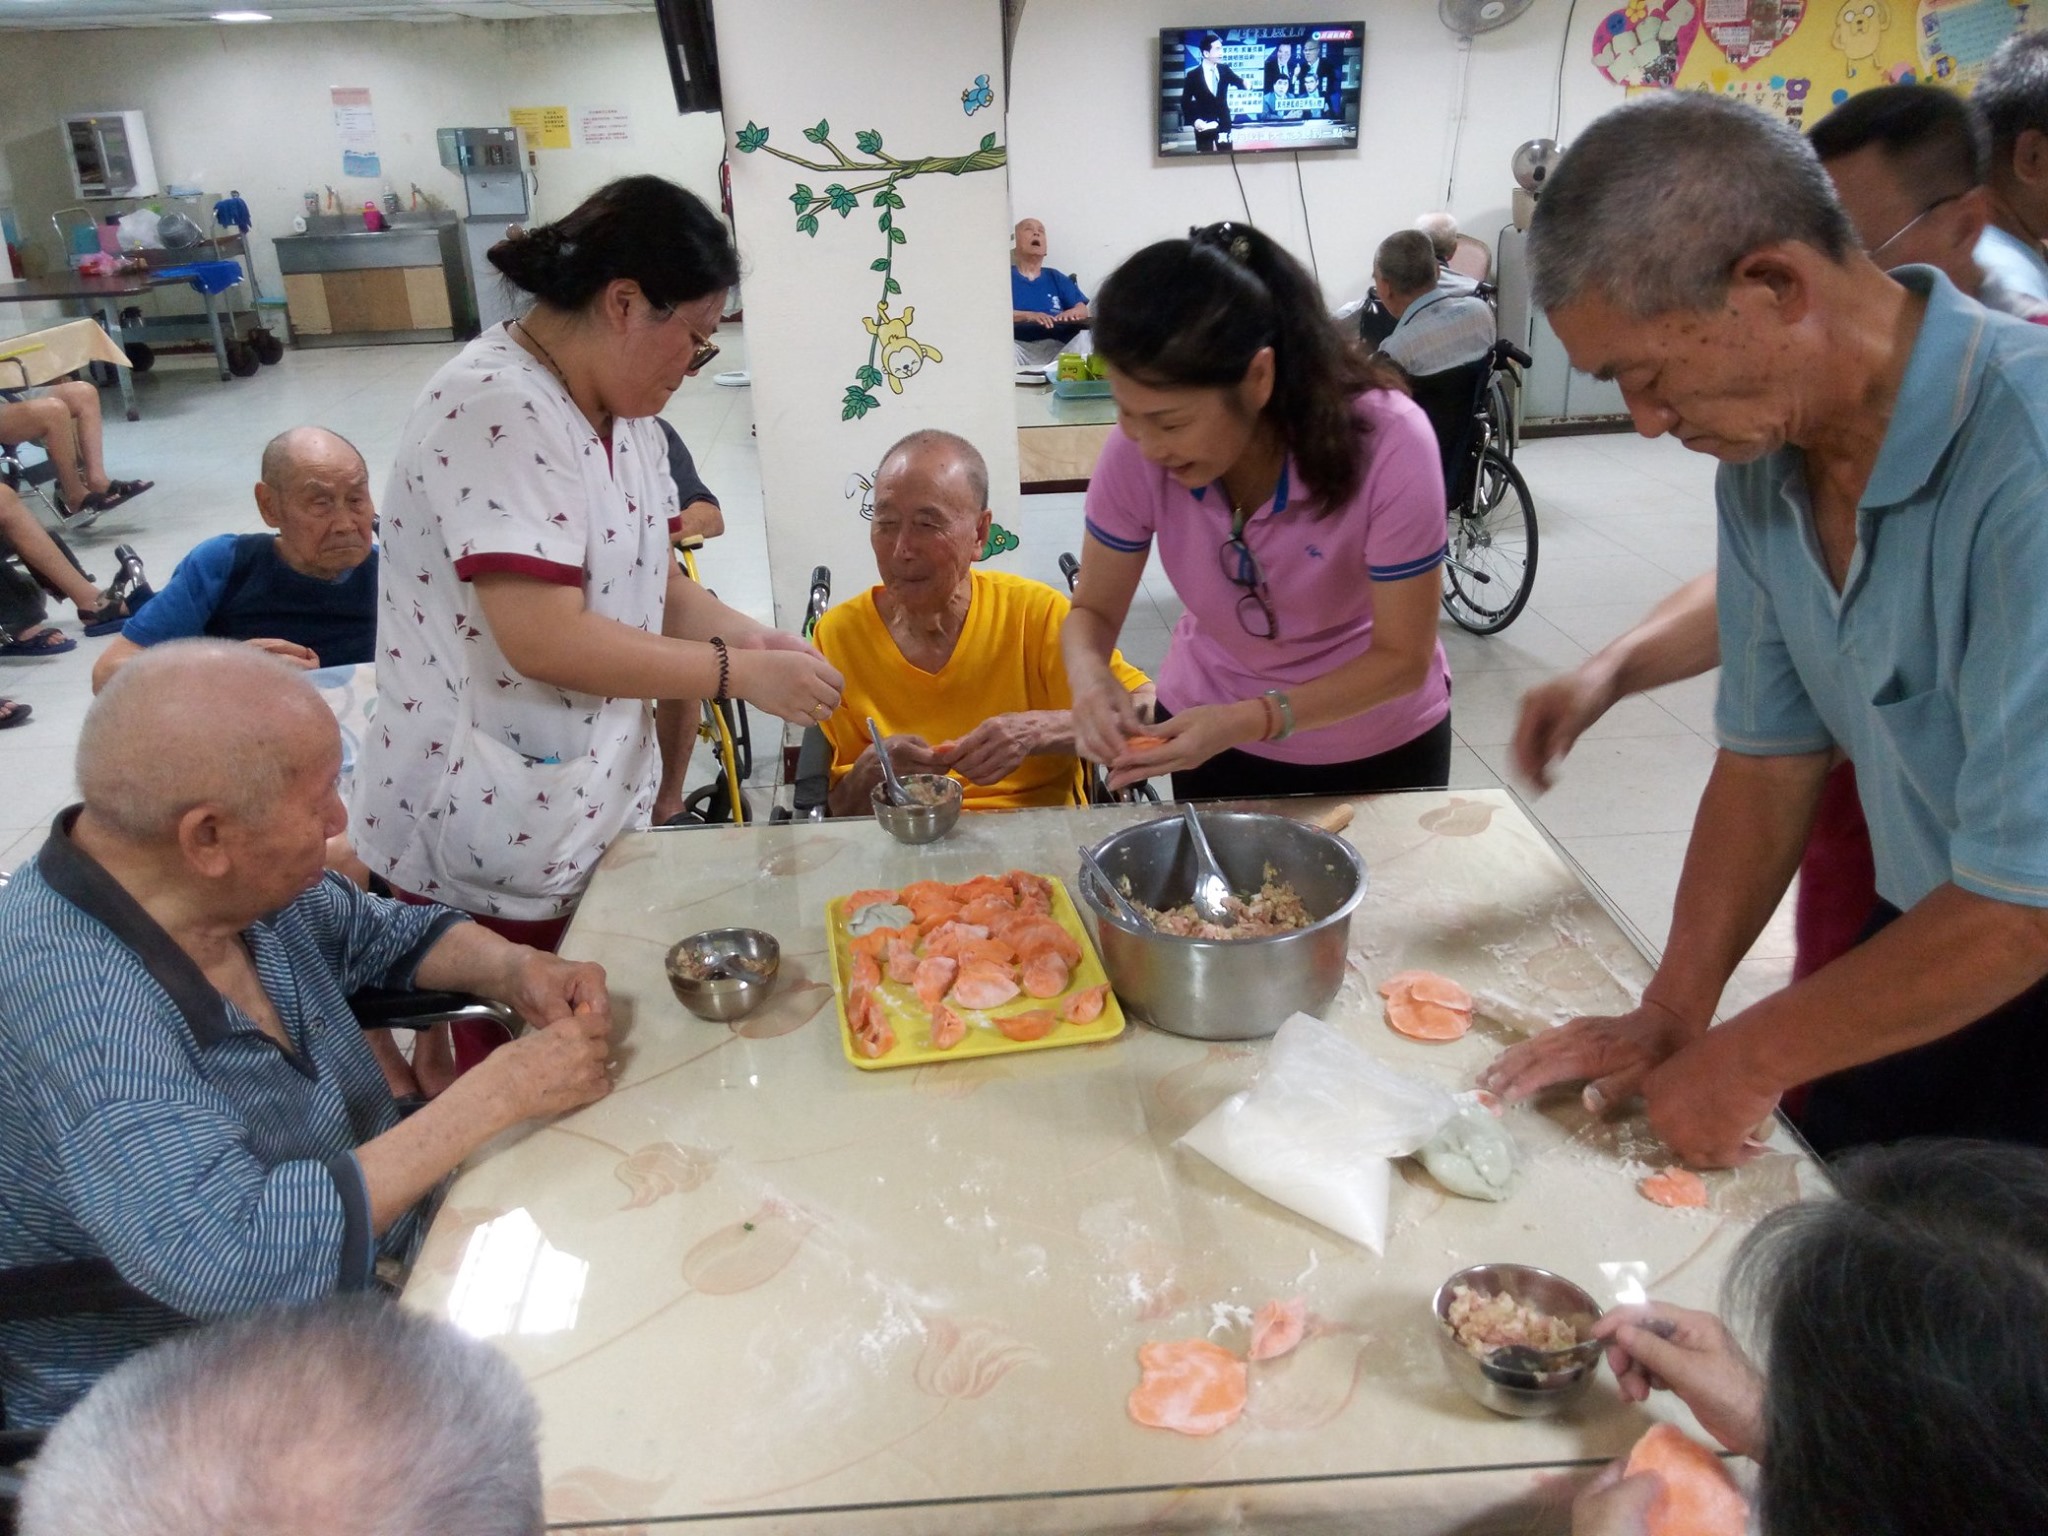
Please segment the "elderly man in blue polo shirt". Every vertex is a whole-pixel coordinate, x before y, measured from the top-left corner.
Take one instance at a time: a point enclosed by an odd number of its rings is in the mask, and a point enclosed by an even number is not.
[[[10,1428],[53,1422],[109,1368],[155,1339],[201,1320],[368,1287],[379,1258],[402,1258],[419,1232],[421,1202],[470,1152],[515,1123],[572,1109],[603,1095],[610,1012],[603,971],[509,943],[449,910],[370,897],[322,867],[326,841],[343,826],[338,727],[315,689],[281,662],[242,645],[200,639],[157,646],[124,669],[86,715],[76,759],[83,804],[61,813],[43,850],[0,894],[0,1407]],[[539,1025],[404,1119],[345,999],[364,985],[456,989],[503,1000]]]
[[[1613,111],[1579,138],[1547,184],[1529,239],[1535,294],[1576,366],[1619,383],[1638,430],[1719,458],[1720,753],[1697,813],[1666,951],[1638,1009],[1617,1018],[1583,1019],[1508,1052],[1488,1071],[1487,1084],[1515,1099],[1562,1081],[1585,1081],[1595,1109],[1644,1097],[1652,1126],[1689,1162],[1725,1166],[1745,1157],[1747,1135],[1795,1085],[1813,1084],[1800,1126],[1822,1152],[1927,1133],[2048,1141],[2048,719],[2048,333],[1968,301],[1935,268],[1907,267],[1888,277],[1861,250],[1810,147],[1786,128],[1718,97],[1672,93]],[[1723,986],[1784,895],[1835,748],[1853,760],[1873,842],[1880,902],[1862,943],[1832,964],[1709,1030]]]
[[[374,661],[378,583],[374,509],[367,467],[360,452],[344,438],[321,427],[301,426],[276,435],[264,449],[254,495],[259,514],[272,533],[220,534],[195,546],[178,565],[170,581],[138,610],[95,662],[92,681],[96,690],[145,648],[173,639],[207,636],[245,642],[305,669]]]

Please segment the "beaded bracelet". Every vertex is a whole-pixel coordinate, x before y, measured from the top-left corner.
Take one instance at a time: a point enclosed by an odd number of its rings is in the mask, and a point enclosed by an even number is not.
[[[727,644],[721,637],[713,636],[708,642],[716,651],[719,669],[719,677],[717,689],[714,695],[714,702],[723,703],[729,701],[730,663]]]

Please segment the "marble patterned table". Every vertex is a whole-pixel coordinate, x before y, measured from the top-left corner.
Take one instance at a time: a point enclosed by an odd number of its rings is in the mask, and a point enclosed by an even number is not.
[[[1643,1295],[1711,1306],[1726,1259],[1757,1216],[1825,1182],[1786,1132],[1757,1164],[1710,1178],[1710,1211],[1668,1212],[1639,1198],[1633,1180],[1661,1157],[1641,1126],[1589,1124],[1571,1096],[1508,1116],[1528,1164],[1513,1198],[1493,1205],[1450,1198],[1417,1170],[1397,1180],[1392,1233],[1383,1259],[1264,1200],[1172,1141],[1257,1070],[1262,1044],[1209,1045],[1138,1026],[1101,1045],[882,1073],[858,1073],[842,1058],[824,958],[826,900],[853,889],[1023,867],[1075,878],[1075,846],[1158,810],[1117,807],[970,817],[939,844],[902,848],[869,822],[654,832],[623,839],[605,859],[563,950],[607,965],[622,1023],[617,1089],[605,1102],[487,1150],[455,1183],[409,1284],[407,1301],[493,1340],[519,1364],[542,1405],[549,1522],[600,1531],[919,1533],[1352,1529],[1388,1536],[1565,1531],[1571,1489],[1646,1427],[1605,1376],[1567,1416],[1540,1421],[1497,1419],[1458,1393],[1436,1355],[1427,1302],[1446,1274],[1480,1260],[1527,1261],[1565,1273],[1606,1301]],[[1649,971],[1602,904],[1503,791],[1402,794],[1362,802],[1351,831],[1372,879],[1353,926],[1351,974],[1328,1017],[1396,1067],[1461,1087],[1517,1030],[1484,1018],[1464,1041],[1430,1047],[1385,1028],[1374,984],[1400,968],[1427,966],[1514,1001],[1521,1026],[1630,1003]],[[1315,1323],[1295,1355],[1256,1367],[1247,1415],[1211,1440],[1139,1428],[1124,1413],[1140,1343],[1208,1333],[1219,1309],[1304,1295]],[[785,950],[779,990],[763,1010],[731,1027],[696,1020],[668,992],[661,957],[676,937],[728,923],[769,929]]]

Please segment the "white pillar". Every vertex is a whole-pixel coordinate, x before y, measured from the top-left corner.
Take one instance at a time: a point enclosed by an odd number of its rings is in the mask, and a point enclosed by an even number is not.
[[[931,4],[929,0],[716,0],[715,20],[744,290],[748,354],[778,624],[798,622],[814,564],[832,568],[835,601],[876,581],[860,489],[888,446],[909,431],[936,426],[965,436],[987,456],[997,525],[1015,530],[1018,486],[1008,260],[1011,246],[1004,123],[1001,8],[996,2]]]

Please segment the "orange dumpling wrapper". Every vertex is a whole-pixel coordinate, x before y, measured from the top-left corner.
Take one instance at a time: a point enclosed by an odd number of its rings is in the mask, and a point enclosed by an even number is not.
[[[1746,1501],[1718,1455],[1669,1424],[1656,1424],[1639,1440],[1629,1455],[1624,1475],[1653,1472],[1661,1479],[1662,1491],[1646,1522],[1648,1536],[1746,1536],[1750,1512]]]
[[[1220,1347],[1200,1338],[1144,1344],[1139,1351],[1142,1379],[1128,1396],[1127,1412],[1136,1423],[1198,1437],[1212,1435],[1234,1423],[1243,1413],[1249,1393],[1246,1363]]]

